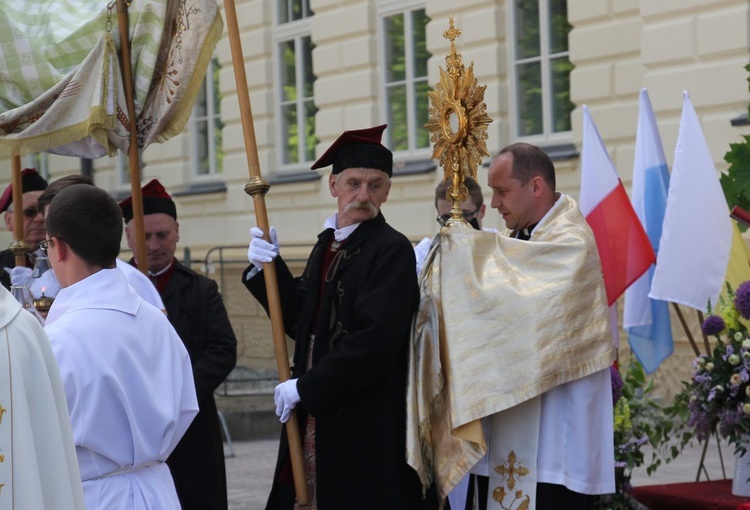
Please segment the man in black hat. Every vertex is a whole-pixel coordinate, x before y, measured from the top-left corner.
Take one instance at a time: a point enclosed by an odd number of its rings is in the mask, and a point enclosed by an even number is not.
[[[251,264],[243,275],[243,282],[265,308],[268,308],[264,278],[257,275],[264,263],[275,262],[286,332],[296,341],[291,379],[275,387],[276,412],[285,423],[291,412],[297,412],[303,439],[303,457],[310,505],[296,506],[285,430],[282,434],[279,456],[267,510],[317,509],[408,510],[437,508],[434,496],[423,500],[419,479],[405,461],[405,417],[406,365],[411,320],[419,302],[414,252],[408,239],[388,225],[379,209],[389,196],[393,154],[379,142],[386,125],[343,133],[311,168],[333,167],[328,182],[330,193],[337,200],[338,212],[327,219],[301,277],[295,279],[279,254],[275,228],[269,232],[271,243],[264,241],[260,229],[252,228],[248,257]]]
[[[177,261],[174,256],[179,238],[179,229],[175,203],[158,180],[154,179],[142,188],[147,265],[149,274],[161,296],[170,322],[187,348],[191,361],[200,411],[167,461],[171,471],[182,508],[195,510],[226,509],[228,505],[223,445],[219,419],[213,392],[225,379],[236,364],[236,339],[215,281],[197,273]],[[120,203],[126,225],[125,230],[128,244],[132,249],[135,245],[135,234],[132,222],[133,215],[132,198],[130,197]],[[133,265],[141,265],[141,261],[130,259]]]
[[[34,257],[33,252],[37,250],[38,243],[45,239],[46,233],[44,218],[37,210],[36,203],[38,197],[47,186],[47,181],[39,175],[35,169],[27,168],[22,171],[22,205],[24,234],[24,240],[27,244],[29,249],[26,258],[26,267],[16,267],[14,253],[9,250],[0,251],[0,265],[4,270],[0,272],[0,283],[8,290],[12,284],[25,285],[30,284]],[[14,212],[12,202],[12,185],[8,185],[0,198],[0,212],[4,212],[5,224],[8,231],[13,232],[14,228]]]

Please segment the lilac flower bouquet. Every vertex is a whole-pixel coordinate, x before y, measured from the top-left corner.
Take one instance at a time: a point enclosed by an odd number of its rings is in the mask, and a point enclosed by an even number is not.
[[[716,430],[742,453],[750,436],[750,334],[740,318],[750,319],[750,280],[742,284],[734,291],[728,286],[727,299],[721,299],[718,309],[709,312],[702,326],[704,334],[717,337],[716,346],[710,355],[698,357],[694,363],[694,372],[691,380],[677,398],[686,402],[688,412],[687,425],[693,428],[696,436],[701,441],[705,440]]]

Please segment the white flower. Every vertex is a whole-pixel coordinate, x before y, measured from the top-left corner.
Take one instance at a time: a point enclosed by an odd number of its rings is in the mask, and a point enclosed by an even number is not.
[[[714,365],[712,362],[708,362],[705,367],[706,371],[710,372],[714,369]]]
[[[729,356],[727,361],[732,365],[735,366],[739,364],[740,362],[740,357],[735,354],[733,354]]]
[[[742,332],[737,332],[734,334],[734,338],[737,342],[738,341],[742,340],[744,336]]]
[[[745,403],[743,406],[743,413],[747,415],[750,415],[750,403]]]
[[[746,339],[742,342],[742,347],[747,348],[745,349],[750,349],[750,338]]]

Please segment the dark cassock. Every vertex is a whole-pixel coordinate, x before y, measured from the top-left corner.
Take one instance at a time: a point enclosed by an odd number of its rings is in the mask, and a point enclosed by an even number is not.
[[[199,408],[199,412],[167,461],[175,483],[182,508],[199,510],[226,509],[228,505],[223,440],[214,392],[235,366],[237,342],[216,282],[190,269],[173,258],[171,263],[156,273],[148,272],[162,298],[168,319],[183,342],[190,356]],[[144,215],[163,213],[176,218],[176,209],[173,201],[158,181],[154,180],[143,186]],[[129,198],[120,203],[126,223],[132,218],[132,205]]]

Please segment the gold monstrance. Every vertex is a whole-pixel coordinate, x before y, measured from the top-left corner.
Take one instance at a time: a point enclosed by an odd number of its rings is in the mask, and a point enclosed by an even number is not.
[[[493,120],[486,114],[486,106],[483,100],[486,86],[479,86],[473,72],[473,61],[467,71],[463,64],[461,54],[456,52],[455,41],[461,34],[460,30],[455,28],[453,16],[449,17],[449,28],[442,35],[451,42],[450,54],[446,56],[446,70],[440,67],[440,80],[434,91],[428,92],[431,102],[428,122],[424,125],[431,133],[430,137],[434,148],[432,159],[438,159],[444,170],[443,182],[451,178],[451,183],[446,192],[446,199],[452,202],[451,218],[448,223],[463,221],[460,203],[469,196],[463,181],[467,175],[476,179],[476,170],[483,156],[489,156],[486,146],[487,132],[486,128]]]

